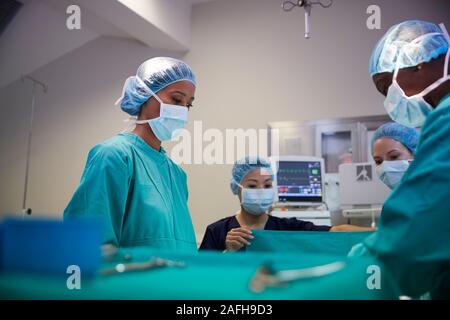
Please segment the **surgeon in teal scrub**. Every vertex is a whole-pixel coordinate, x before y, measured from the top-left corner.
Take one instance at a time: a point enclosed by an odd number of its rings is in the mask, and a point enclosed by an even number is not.
[[[414,160],[405,174],[401,182],[395,189],[384,205],[378,231],[366,239],[364,244],[367,251],[379,259],[387,268],[394,277],[402,293],[415,298],[429,292],[432,299],[450,298],[450,112],[449,37],[445,26],[423,21],[406,21],[392,27],[378,43],[370,59],[370,73],[379,92],[386,96],[385,107],[393,120],[406,126],[422,128],[419,142]]]
[[[95,146],[90,150],[85,168],[78,187],[64,212],[65,219],[74,218],[96,218],[104,224],[104,242],[120,247],[137,246],[145,246],[171,250],[196,251],[196,240],[187,202],[188,196],[186,173],[167,156],[160,142],[173,139],[187,123],[189,110],[192,106],[196,85],[194,73],[186,63],[172,58],[158,57],[145,61],[138,69],[136,75],[128,78],[124,85],[122,97],[118,101],[122,110],[130,115],[135,126],[132,131],[121,133]]]

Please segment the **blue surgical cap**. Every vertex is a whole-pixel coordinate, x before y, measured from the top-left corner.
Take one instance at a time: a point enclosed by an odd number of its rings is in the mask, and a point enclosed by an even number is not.
[[[264,169],[273,177],[273,172],[271,166],[269,162],[263,158],[255,156],[254,157],[250,156],[247,156],[242,159],[238,161],[236,161],[232,169],[232,176],[230,186],[233,194],[237,195],[239,191],[239,184],[241,184],[246,175],[254,170],[259,169]]]
[[[416,129],[407,127],[397,123],[392,122],[383,125],[378,128],[374,134],[371,146],[372,154],[373,156],[374,145],[377,140],[383,138],[390,138],[395,140],[401,143],[411,151],[413,155],[415,154],[420,134]]]
[[[142,105],[155,93],[176,82],[183,81],[189,81],[196,86],[196,81],[195,76],[191,68],[184,62],[173,58],[165,57],[157,57],[148,60],[141,64],[137,71],[136,76],[129,77],[124,84],[122,96],[115,104],[120,104],[121,109],[132,116],[138,116]]]
[[[369,63],[369,72],[371,76],[379,73],[388,72],[394,72],[397,68],[399,69],[416,66],[422,63],[428,62],[447,52],[449,48],[449,44],[447,39],[448,35],[436,24],[424,21],[416,20],[412,20],[403,22],[392,27],[388,31],[377,44],[371,56]]]

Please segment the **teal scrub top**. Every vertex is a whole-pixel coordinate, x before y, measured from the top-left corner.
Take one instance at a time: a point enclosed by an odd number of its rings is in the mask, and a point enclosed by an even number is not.
[[[128,132],[119,134],[112,138],[96,146],[90,150],[85,168],[79,185],[68,205],[64,212],[64,218],[96,218],[101,221],[104,228],[104,242],[123,247],[136,246],[147,246],[156,248],[184,250],[195,252],[197,248],[194,230],[187,203],[188,198],[187,179],[185,172],[167,156],[163,148],[159,151],[152,148],[141,138]]]
[[[398,282],[399,287],[403,293],[413,297],[417,297],[427,292],[436,293],[437,298],[450,297],[450,93],[439,104],[428,117],[424,125],[415,157],[410,167],[404,176],[402,182],[392,193],[383,207],[379,227],[376,233],[366,239],[364,244],[369,252],[383,262]],[[363,252],[362,248],[353,248],[357,251]]]

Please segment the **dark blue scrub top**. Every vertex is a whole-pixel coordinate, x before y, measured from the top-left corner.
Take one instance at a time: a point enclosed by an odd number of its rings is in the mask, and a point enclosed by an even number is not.
[[[221,251],[225,250],[225,241],[227,233],[232,229],[241,227],[235,216],[229,216],[209,225],[206,230],[203,240],[200,246],[199,250],[217,250]],[[329,226],[318,226],[310,222],[299,220],[296,218],[280,218],[269,215],[269,217],[263,230],[295,231],[329,231],[331,227]],[[239,251],[245,251],[245,247],[244,247]]]

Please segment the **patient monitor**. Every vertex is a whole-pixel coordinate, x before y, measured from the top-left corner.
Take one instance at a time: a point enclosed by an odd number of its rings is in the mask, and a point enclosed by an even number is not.
[[[276,192],[276,197],[273,210],[271,214],[275,216],[287,218],[292,217],[312,222],[319,225],[331,225],[330,211],[324,209],[324,162],[323,158],[298,156],[281,156],[271,158],[271,163],[274,174],[275,174],[274,185]]]
[[[324,163],[323,158],[294,156],[285,156],[283,157],[271,158],[272,167],[275,174],[274,184],[276,189],[276,198],[275,203],[291,206],[315,206],[323,204],[323,187]]]

